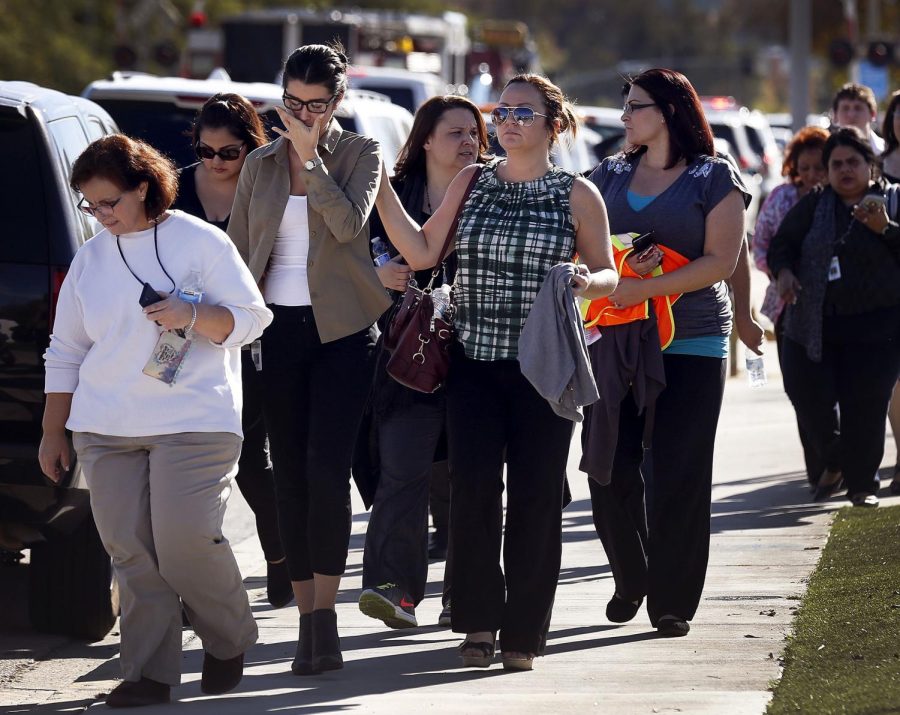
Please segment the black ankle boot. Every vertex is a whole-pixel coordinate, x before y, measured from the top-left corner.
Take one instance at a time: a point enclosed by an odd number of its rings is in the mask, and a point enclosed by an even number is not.
[[[307,675],[314,674],[316,671],[313,666],[313,637],[312,614],[301,614],[300,621],[298,641],[295,656],[291,666],[292,673],[296,675]]]
[[[343,668],[343,661],[341,653],[335,611],[328,609],[319,609],[313,611],[311,615],[313,636],[312,641],[312,666],[315,671],[322,671],[335,670]]]

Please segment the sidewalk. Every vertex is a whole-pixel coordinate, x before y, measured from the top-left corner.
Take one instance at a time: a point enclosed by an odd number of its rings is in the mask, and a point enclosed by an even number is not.
[[[360,588],[362,549],[367,515],[355,502],[350,562],[337,608],[346,667],[341,671],[309,678],[289,674],[299,622],[295,608],[272,610],[266,605],[261,555],[253,538],[236,546],[260,628],[260,643],[248,652],[245,676],[237,691],[215,699],[201,695],[198,682],[202,656],[198,639],[190,637],[185,649],[183,685],[173,691],[178,705],[141,709],[141,713],[226,714],[274,712],[334,713],[346,710],[369,713],[480,713],[597,712],[621,715],[680,712],[760,715],[770,696],[768,685],[780,675],[778,659],[798,600],[828,534],[831,510],[847,503],[836,499],[824,505],[809,503],[793,414],[776,373],[764,389],[749,390],[743,374],[728,380],[717,445],[710,563],[703,601],[687,638],[657,639],[643,607],[634,621],[621,627],[605,621],[604,608],[614,589],[608,564],[592,527],[586,477],[578,471],[577,436],[570,457],[570,477],[574,501],[565,511],[563,562],[547,653],[530,673],[504,673],[499,662],[487,671],[461,669],[455,649],[461,637],[437,626],[443,563],[431,565],[427,598],[416,611],[421,629],[393,632],[359,613],[356,603]],[[117,657],[113,657],[31,712],[78,711],[115,685],[119,674]],[[883,465],[894,464],[893,441],[889,436]],[[773,344],[767,361],[771,372],[775,361]],[[89,711],[102,711],[105,706],[95,702]],[[882,499],[885,505],[900,501],[895,497]]]

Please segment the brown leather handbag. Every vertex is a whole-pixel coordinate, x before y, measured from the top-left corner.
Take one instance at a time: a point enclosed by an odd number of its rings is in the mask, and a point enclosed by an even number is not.
[[[402,301],[392,317],[384,336],[384,347],[392,352],[385,369],[393,379],[411,389],[426,393],[433,393],[444,384],[449,370],[450,355],[449,350],[454,338],[453,314],[454,310],[452,301],[443,319],[434,315],[432,289],[451,242],[456,233],[462,211],[471,191],[481,172],[481,166],[473,173],[453,220],[428,285],[420,290],[413,280],[405,291]]]

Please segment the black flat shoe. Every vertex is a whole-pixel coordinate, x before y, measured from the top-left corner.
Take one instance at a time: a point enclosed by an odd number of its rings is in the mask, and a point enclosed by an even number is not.
[[[158,682],[148,678],[142,678],[138,681],[123,681],[107,695],[105,702],[108,708],[116,708],[139,707],[170,702],[170,685]]]
[[[662,637],[679,637],[686,636],[690,630],[690,624],[685,620],[679,617],[670,615],[665,615],[659,619],[656,626],[657,634]]]
[[[299,633],[295,656],[291,666],[292,673],[296,675],[309,675],[314,674],[317,672],[313,667],[313,643],[312,614],[302,614],[300,617]]]
[[[243,676],[244,654],[242,653],[232,658],[226,659],[219,659],[205,651],[201,680],[201,691],[206,694],[218,695],[226,693],[234,689],[240,682]]]
[[[637,613],[643,601],[643,598],[639,599],[637,603],[634,603],[618,596],[618,594],[614,594],[607,604],[606,611],[606,616],[609,621],[616,623],[624,623],[633,619]]]
[[[845,484],[840,472],[833,472],[825,471],[819,481],[813,495],[813,501],[823,501],[829,498],[842,489]]]
[[[343,668],[343,663],[337,626],[335,610],[327,609],[318,609],[313,611],[311,615],[312,631],[312,665],[314,671],[324,671],[335,670]]]
[[[276,563],[267,561],[267,600],[273,608],[281,608],[288,605],[294,599],[294,595],[288,570],[286,559]]]

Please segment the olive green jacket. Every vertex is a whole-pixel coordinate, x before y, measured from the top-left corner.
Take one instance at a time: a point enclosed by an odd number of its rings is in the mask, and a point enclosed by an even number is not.
[[[390,306],[390,300],[375,271],[369,247],[369,216],[374,207],[381,174],[380,146],[374,140],[341,129],[334,120],[318,146],[324,164],[310,171],[302,170],[308,196],[309,248],[307,263],[309,288],[316,325],[322,342],[330,342],[369,327]],[[264,277],[290,192],[289,142],[282,137],[253,151],[248,157],[242,169],[227,231],[257,283]]]

